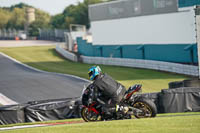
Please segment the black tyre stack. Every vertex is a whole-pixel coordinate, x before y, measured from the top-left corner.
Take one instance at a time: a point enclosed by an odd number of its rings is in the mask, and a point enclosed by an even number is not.
[[[188,80],[179,81],[171,82],[167,85],[169,85],[169,89],[173,89],[183,87],[195,87],[200,88],[200,79],[190,79]]]

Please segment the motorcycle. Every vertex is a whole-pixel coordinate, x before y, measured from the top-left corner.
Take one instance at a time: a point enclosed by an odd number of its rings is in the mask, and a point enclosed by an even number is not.
[[[83,96],[87,94],[87,100],[83,98],[82,99],[83,106],[81,110],[81,117],[82,117],[84,121],[88,122],[97,121],[110,120],[129,119],[133,118],[133,116],[136,118],[146,118],[155,117],[157,113],[157,109],[156,106],[153,101],[147,98],[139,96],[134,94],[138,92],[142,90],[141,89],[142,85],[136,84],[128,89],[125,93],[121,101],[118,106],[119,110],[114,113],[111,113],[111,115],[105,115],[105,112],[102,111],[102,107],[101,100],[98,99],[98,98],[95,100],[93,100],[89,97],[93,95],[92,93],[93,93],[92,89],[88,88],[84,88],[82,95]]]

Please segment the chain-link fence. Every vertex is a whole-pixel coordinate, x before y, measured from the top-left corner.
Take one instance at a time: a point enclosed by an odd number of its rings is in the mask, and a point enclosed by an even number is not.
[[[16,39],[17,36],[19,38],[22,37],[22,34],[25,32],[21,30],[11,29],[0,29],[0,40],[12,40]]]
[[[65,34],[63,33],[68,32],[68,30],[60,29],[39,29],[39,35],[38,39],[43,40],[49,40],[63,42],[65,41]]]
[[[39,36],[37,37],[36,38],[40,40],[50,40],[54,41],[65,42],[65,34],[63,33],[68,33],[68,30],[60,29],[39,29]],[[32,37],[28,37],[25,32],[26,31],[21,30],[11,29],[0,29],[0,40],[8,40],[21,39],[23,40],[28,39],[32,39]]]

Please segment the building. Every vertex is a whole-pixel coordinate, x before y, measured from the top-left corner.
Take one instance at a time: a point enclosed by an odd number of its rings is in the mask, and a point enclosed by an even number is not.
[[[200,0],[178,0],[180,1],[174,0],[120,0],[111,2],[92,5],[89,6],[89,13],[91,24],[91,30],[93,38],[93,42],[88,44],[87,42],[79,38],[78,41],[79,53],[83,55],[90,56],[104,57],[123,58],[140,59],[162,61],[171,62],[186,63],[190,63],[194,64],[198,63],[197,50],[197,39],[196,12],[198,8],[194,5],[200,4]]]

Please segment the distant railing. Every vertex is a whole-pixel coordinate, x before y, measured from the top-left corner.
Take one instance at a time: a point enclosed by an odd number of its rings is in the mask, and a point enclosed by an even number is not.
[[[66,32],[67,34],[68,30],[58,29],[39,29],[39,36],[34,37],[30,37],[25,33],[26,32],[22,30],[10,29],[0,29],[0,40],[8,40],[23,39],[21,40],[30,39],[34,39],[45,40],[49,40],[61,42],[65,42],[65,34]]]
[[[13,40],[17,38],[15,37],[20,37],[24,32],[25,31],[13,29],[0,29],[0,40]]]
[[[49,40],[63,42],[65,41],[65,33],[69,32],[67,31],[69,30],[59,29],[39,29],[39,35],[38,39],[43,40]]]

